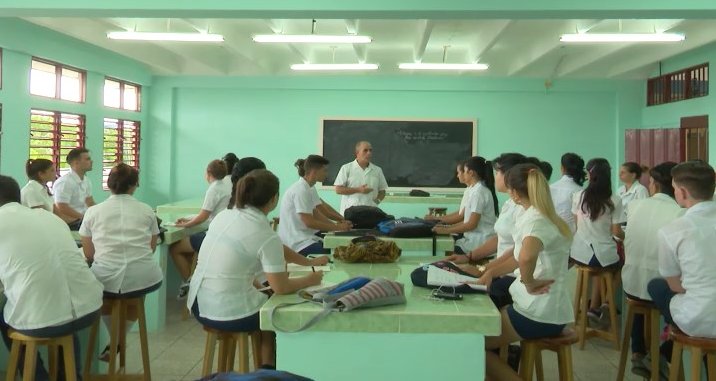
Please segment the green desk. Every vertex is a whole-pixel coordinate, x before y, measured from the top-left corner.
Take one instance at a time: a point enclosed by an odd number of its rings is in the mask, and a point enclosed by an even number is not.
[[[167,214],[174,214],[178,217],[183,217],[194,214],[198,214],[201,209],[203,203],[203,199],[192,199],[179,201],[172,203],[157,206],[156,211],[158,215]]]
[[[462,194],[432,195],[428,197],[418,197],[410,196],[406,193],[391,193],[386,195],[383,202],[395,203],[414,204],[448,205],[459,205],[461,202]]]
[[[383,277],[396,280],[404,284],[408,304],[330,314],[308,330],[293,334],[277,332],[277,368],[322,381],[327,380],[482,380],[485,372],[484,337],[498,335],[501,330],[499,313],[487,295],[476,294],[468,295],[461,301],[436,301],[428,299],[431,290],[413,287],[409,274],[422,262],[433,261],[432,257],[404,257],[396,264],[347,264],[336,261],[332,271],[325,273],[324,283],[337,283],[355,276]],[[276,323],[284,329],[294,329],[319,311],[319,306],[307,303],[279,310],[276,315]],[[295,295],[273,295],[261,310],[261,330],[276,330],[269,318],[269,311],[276,304],[301,300]]]
[[[394,241],[401,250],[407,251],[432,252],[432,238],[405,238],[377,237],[380,239]],[[326,248],[333,249],[339,246],[344,246],[349,245],[352,239],[357,238],[354,236],[337,236],[331,233],[327,233],[324,238],[324,247]],[[440,252],[453,251],[454,249],[454,239],[448,235],[441,235],[436,238],[436,253]]]

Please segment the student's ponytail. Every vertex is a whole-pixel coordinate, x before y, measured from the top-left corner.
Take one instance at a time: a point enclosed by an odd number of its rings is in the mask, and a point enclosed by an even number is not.
[[[485,161],[484,174],[480,174],[480,176],[484,182],[486,187],[489,189],[492,195],[494,211],[496,216],[499,216],[499,206],[495,186],[495,181],[494,174],[492,168],[492,163],[489,161]]]
[[[529,199],[531,205],[537,209],[542,215],[553,223],[564,237],[570,239],[572,235],[570,228],[564,220],[558,216],[555,210],[550,191],[549,185],[544,175],[539,167],[534,164],[519,164],[510,169],[506,177],[506,184],[508,188],[512,189],[520,195]]]
[[[566,175],[570,177],[577,185],[582,186],[586,179],[586,172],[584,168],[585,163],[581,156],[574,153],[565,153],[561,158],[561,164],[564,169]]]
[[[259,208],[263,207],[269,202],[278,194],[279,186],[279,180],[274,174],[267,170],[263,169],[257,169],[252,171],[238,181],[235,197],[236,199],[236,206],[239,208],[245,208],[249,206]]]
[[[295,161],[294,166],[297,168],[299,177],[304,177],[306,173],[305,167],[305,159],[301,158],[300,158]]]

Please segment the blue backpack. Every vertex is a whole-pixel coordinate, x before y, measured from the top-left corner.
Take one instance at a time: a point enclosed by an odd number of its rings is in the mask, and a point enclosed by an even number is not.
[[[274,370],[260,369],[261,370],[246,374],[241,374],[233,372],[225,373],[216,373],[202,379],[200,381],[313,381],[312,379],[292,374],[287,372]]]
[[[377,226],[378,230],[382,233],[395,238],[410,238],[433,237],[434,235],[432,230],[436,223],[435,221],[431,221],[415,218],[401,218],[397,219],[381,221]]]

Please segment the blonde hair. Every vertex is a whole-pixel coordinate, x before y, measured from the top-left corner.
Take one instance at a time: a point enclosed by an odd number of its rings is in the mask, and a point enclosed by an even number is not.
[[[519,164],[510,169],[505,178],[507,186],[515,191],[519,194],[528,197],[532,206],[533,206],[546,218],[554,224],[565,238],[572,238],[571,230],[565,221],[557,215],[552,199],[548,182],[538,166],[531,164]]]

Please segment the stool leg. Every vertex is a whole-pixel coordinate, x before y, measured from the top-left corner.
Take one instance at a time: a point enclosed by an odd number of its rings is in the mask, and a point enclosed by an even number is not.
[[[94,357],[94,346],[97,339],[98,330],[99,328],[100,318],[98,318],[93,324],[91,328],[85,356],[85,361],[83,369],[83,380],[89,380],[89,376],[92,362]]]
[[[231,335],[226,337],[228,341],[226,354],[227,358],[226,369],[227,372],[233,372],[235,363],[236,351],[237,347],[236,343],[238,339],[238,335]]]
[[[522,345],[522,351],[520,365],[519,370],[519,374],[520,378],[524,381],[532,381],[534,370],[536,351],[537,353],[535,346],[527,343],[523,341],[521,345]]]
[[[23,381],[35,381],[35,372],[37,356],[37,350],[36,343],[32,341],[25,344],[25,359],[23,373]]]
[[[629,352],[628,347],[630,340],[635,314],[634,309],[631,304],[627,303],[627,318],[625,328],[623,334],[622,346],[621,351],[617,377],[616,380],[619,381],[623,381],[628,353]]]
[[[151,380],[150,360],[149,358],[147,330],[144,301],[145,299],[143,295],[137,302],[138,319],[139,329],[140,342],[142,359],[144,380],[149,381]],[[124,347],[121,349],[124,350]]]
[[[578,267],[577,269],[576,290],[574,298],[574,305],[573,303],[574,310],[574,314],[575,318],[579,316],[580,306],[580,302],[581,290],[583,273]]]
[[[255,331],[250,334],[252,346],[253,358],[254,366],[254,370],[256,370],[262,365],[261,350],[261,335],[262,335],[260,331]]]
[[[536,352],[535,361],[535,365],[536,375],[537,381],[544,381],[544,374],[542,358],[542,354],[539,348]]]
[[[17,370],[19,358],[20,351],[22,346],[21,342],[14,340],[12,342],[11,349],[6,372],[6,381],[15,381]]]
[[[216,334],[212,332],[207,332],[207,336],[206,340],[204,357],[202,371],[202,378],[210,375],[213,366],[213,362],[215,349],[217,338]]]
[[[126,347],[127,325],[127,310],[132,304],[131,300],[120,299],[119,336],[118,340],[119,344],[119,372],[126,372]]]
[[[590,277],[585,274],[581,277],[582,281],[580,288],[581,293],[580,298],[580,306],[579,325],[578,330],[579,342],[579,346],[580,350],[583,350],[585,346],[587,326],[587,311],[588,307],[587,302],[587,298],[589,286]]]
[[[58,346],[50,344],[47,346],[48,360],[49,376],[51,381],[57,381],[58,369],[57,370],[58,352]]]
[[[672,357],[670,367],[669,377],[669,381],[678,381],[680,378],[679,373],[681,373],[682,354],[683,346],[680,342],[674,342],[673,344]]]
[[[716,355],[714,352],[710,352],[706,354],[707,358],[707,373],[708,378],[706,378],[710,381],[715,381],[716,379]]]
[[[219,335],[219,346],[218,361],[217,372],[226,372],[227,370],[226,365],[227,367],[227,345],[230,343],[227,343],[227,339],[226,335]]]
[[[507,363],[508,357],[508,351],[509,345],[507,344],[503,345],[502,345],[499,350],[499,356],[500,360],[506,363]]]
[[[660,335],[660,312],[655,309],[650,309],[648,312],[649,327],[650,331],[647,336],[650,338],[649,350],[651,354],[651,381],[660,381],[660,353],[659,349]],[[645,321],[647,320],[645,316]]]
[[[612,339],[615,345],[616,350],[619,351],[620,349],[618,320],[617,319],[615,297],[614,282],[614,278],[612,273],[608,272],[605,274],[606,290],[606,295],[609,306],[610,324],[610,331]]]
[[[701,371],[703,356],[703,351],[699,347],[691,346],[691,381],[701,381]]]
[[[557,354],[558,359],[559,375],[559,379],[562,381],[573,381],[573,370],[571,350],[571,346],[563,346],[558,349]]]
[[[61,338],[60,340],[60,344],[63,350],[65,378],[66,381],[77,381],[75,354],[74,353],[74,346],[72,334]]]
[[[112,303],[111,311],[110,335],[109,356],[108,377],[110,381],[114,380],[117,370],[117,347],[119,343],[120,325],[120,313],[121,305],[119,300],[114,300]]]
[[[248,356],[248,333],[240,333],[238,337],[239,355],[239,373],[248,373],[248,365],[249,361]]]

